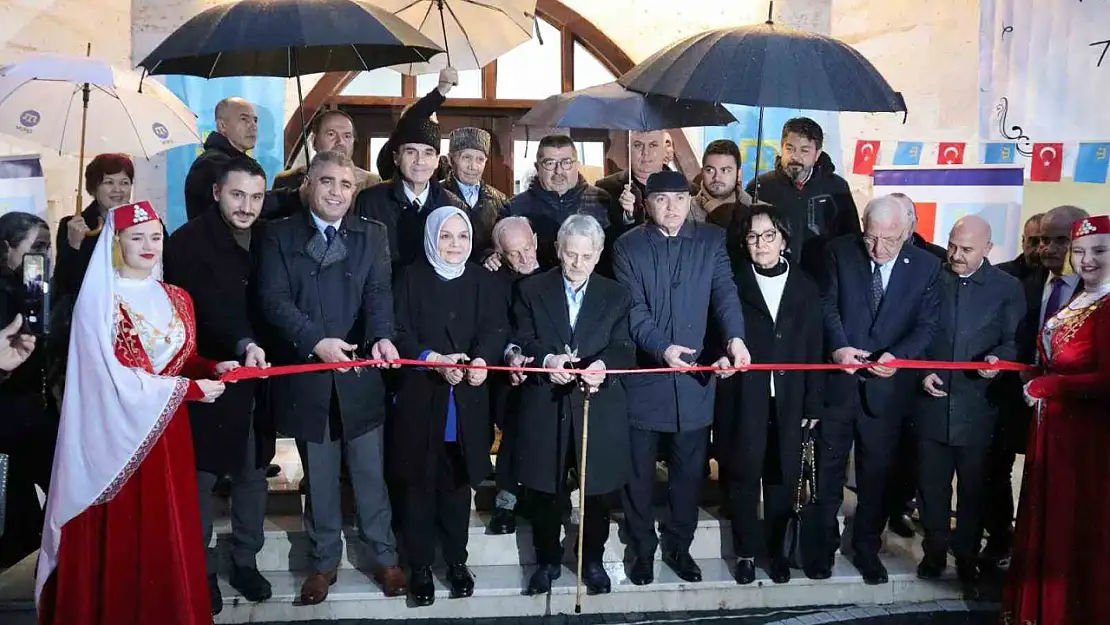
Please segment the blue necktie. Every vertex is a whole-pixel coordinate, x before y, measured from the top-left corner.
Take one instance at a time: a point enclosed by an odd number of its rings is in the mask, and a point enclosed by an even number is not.
[[[882,283],[881,266],[876,263],[873,271],[871,285],[871,311],[873,316],[877,315],[884,293],[884,288]]]
[[[325,229],[324,234],[329,247],[337,233],[335,226],[328,225]]]
[[[1054,316],[1058,312],[1062,305],[1063,288],[1067,282],[1061,277],[1056,277],[1051,280],[1052,289],[1046,305],[1044,317],[1042,321],[1042,325]]]

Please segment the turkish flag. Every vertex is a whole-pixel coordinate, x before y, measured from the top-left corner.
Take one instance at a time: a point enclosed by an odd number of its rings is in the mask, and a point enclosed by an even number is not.
[[[876,140],[858,140],[855,151],[855,158],[852,171],[854,174],[865,175],[872,175],[874,167],[878,159],[878,154],[880,142]]]
[[[962,142],[942,142],[938,144],[938,165],[956,165],[963,164],[966,143]]]
[[[1030,181],[1058,182],[1061,180],[1063,149],[1063,143],[1035,143],[1032,150],[1030,170]]]

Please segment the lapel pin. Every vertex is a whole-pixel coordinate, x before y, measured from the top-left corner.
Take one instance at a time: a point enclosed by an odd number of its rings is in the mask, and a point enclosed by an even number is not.
[[[910,260],[907,258],[903,258],[903,263],[905,264],[909,264]]]

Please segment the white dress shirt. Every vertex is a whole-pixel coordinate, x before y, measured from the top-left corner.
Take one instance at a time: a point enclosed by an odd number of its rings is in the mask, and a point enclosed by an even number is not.
[[[407,182],[403,182],[402,184],[406,197],[410,203],[418,201],[421,208],[426,207],[430,191],[430,183],[426,183],[424,190],[419,194],[415,193]]]

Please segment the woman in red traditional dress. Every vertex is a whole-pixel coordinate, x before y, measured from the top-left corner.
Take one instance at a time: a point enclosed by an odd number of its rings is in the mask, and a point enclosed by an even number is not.
[[[193,305],[185,290],[160,282],[164,227],[149,202],[141,202],[113,209],[99,237],[74,310],[65,393],[36,582],[39,623],[54,625],[195,625],[212,623],[200,526],[192,438],[184,400],[213,401],[223,392],[223,385],[211,378],[238,365],[231,362],[218,364],[196,356]]]
[[[1025,386],[1026,400],[1035,408],[1036,416],[1027,451],[1014,551],[1001,618],[1005,625],[1092,625],[1110,622],[1110,497],[1106,496],[1110,478],[1110,217],[1101,216],[1078,220],[1072,228],[1071,263],[1083,280],[1082,287],[1068,305],[1046,322],[1038,341],[1043,371]]]

